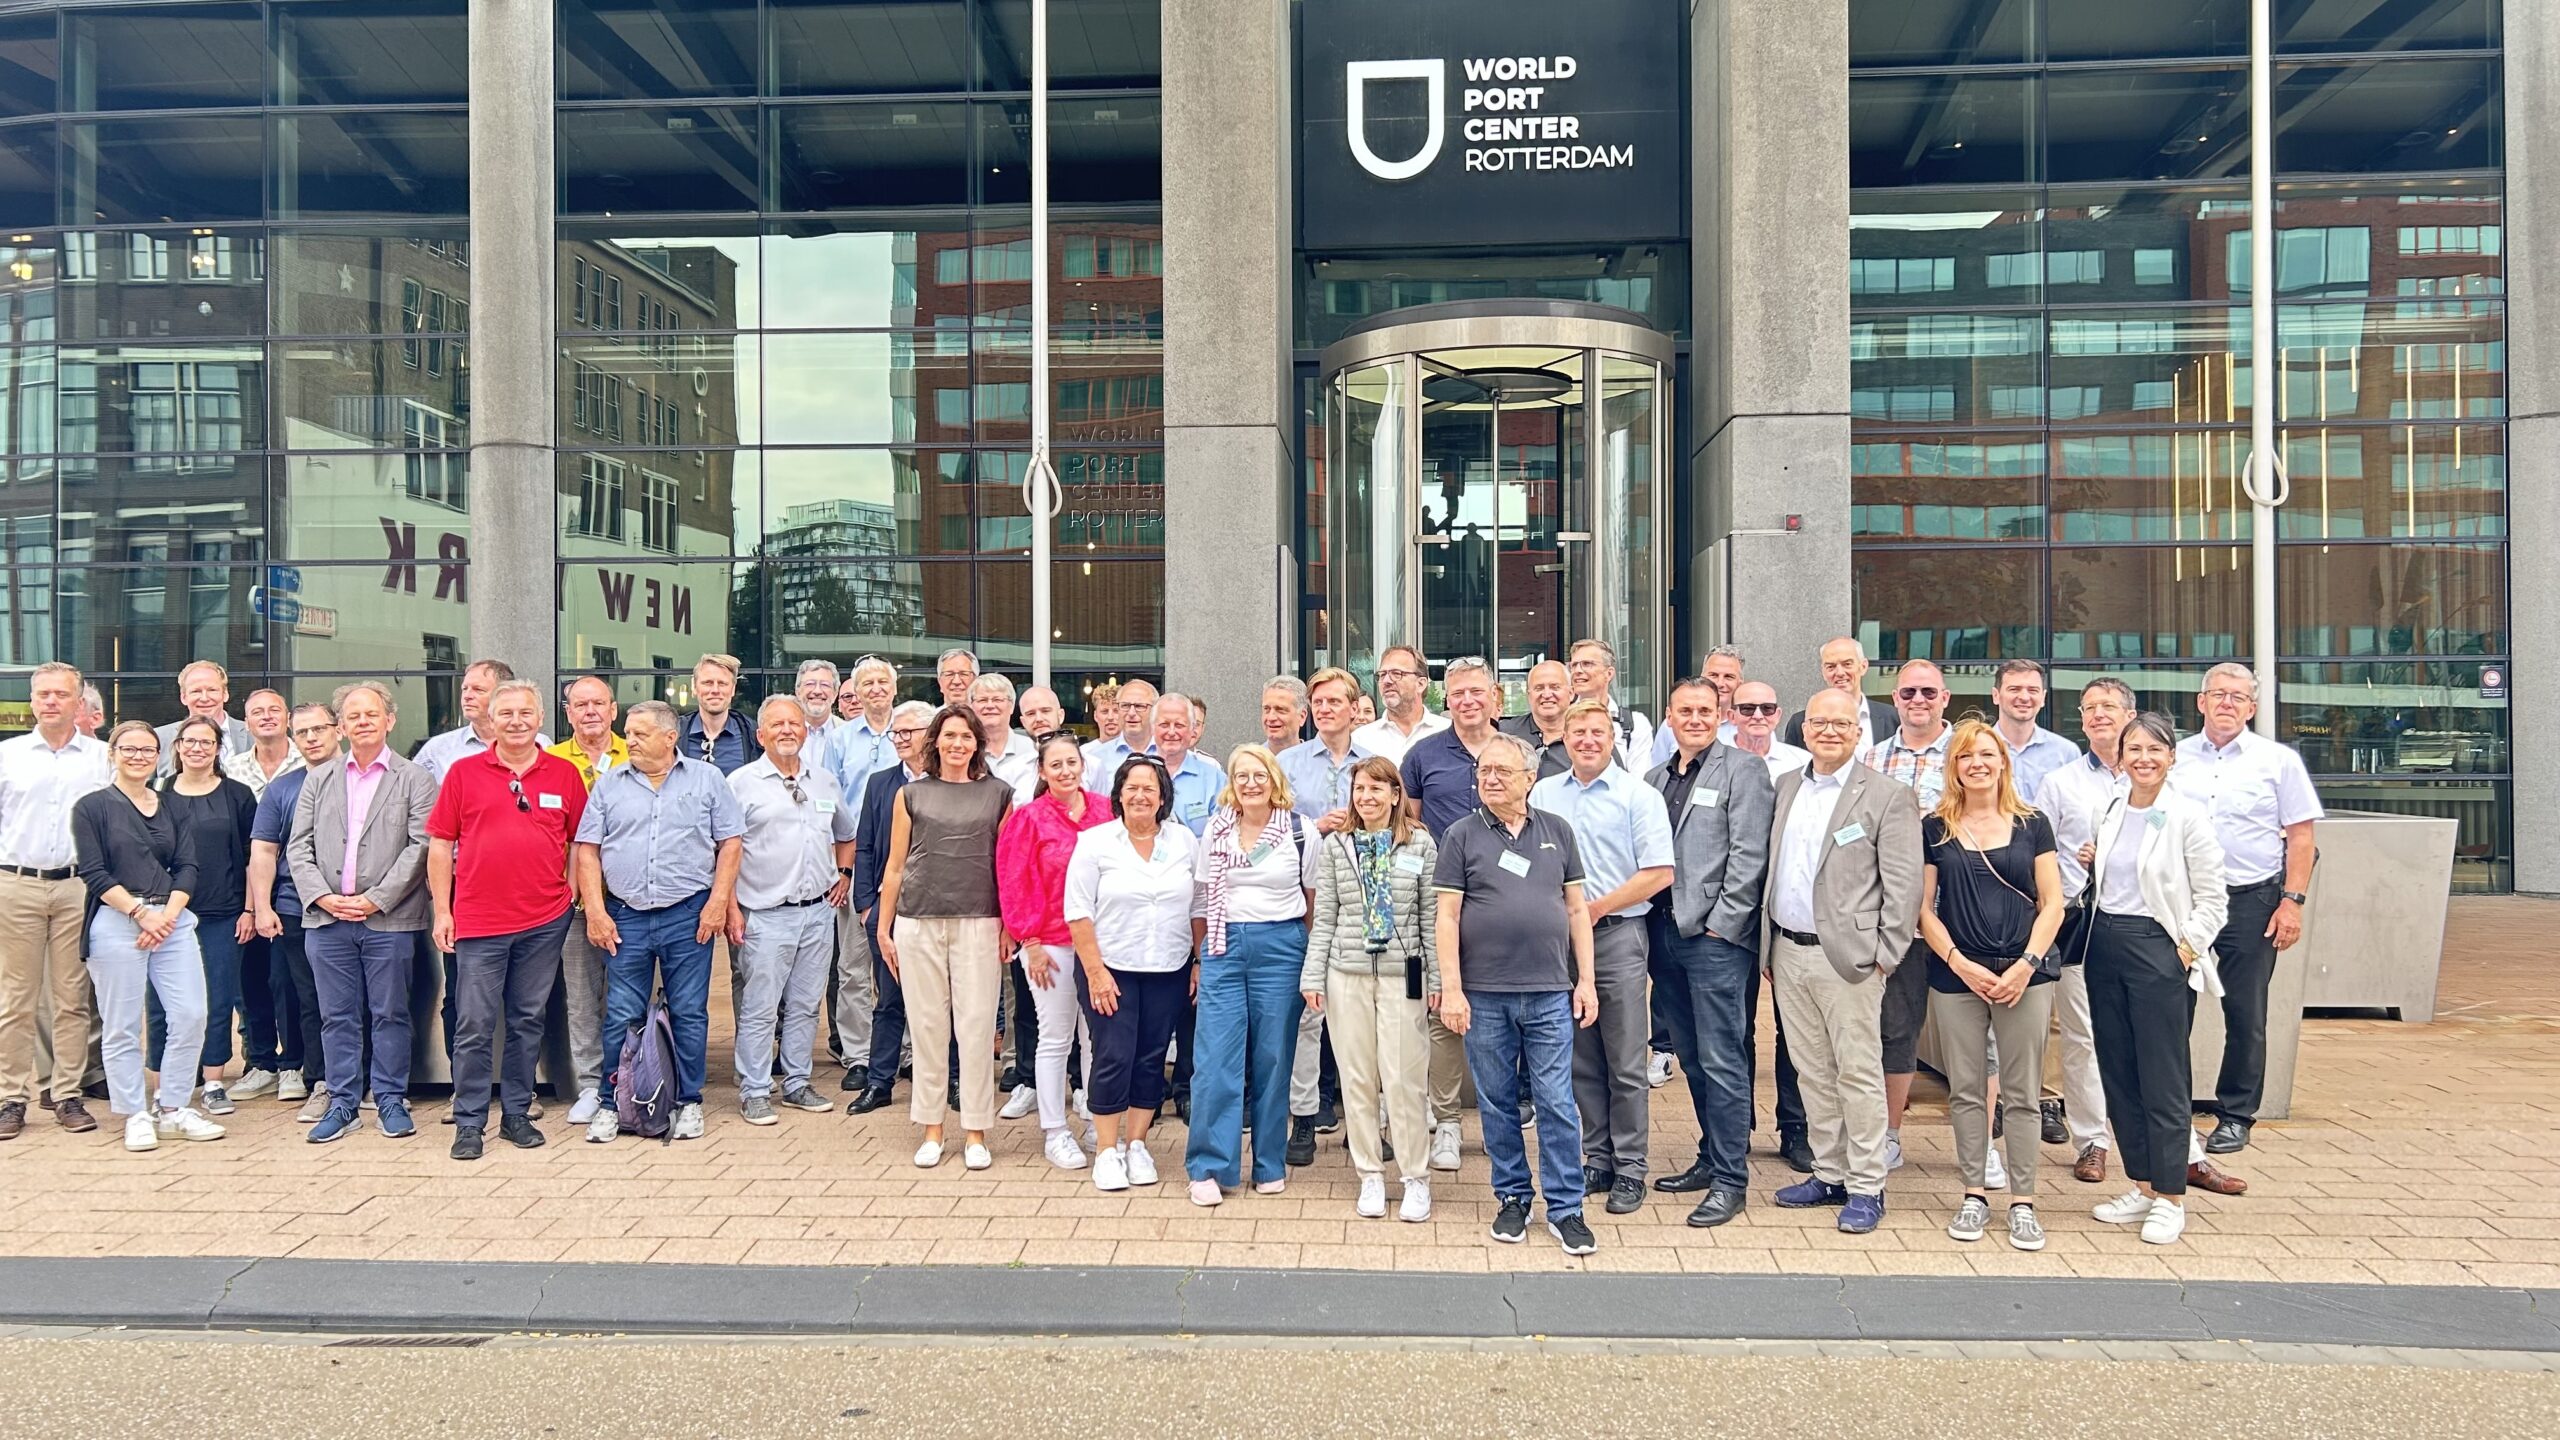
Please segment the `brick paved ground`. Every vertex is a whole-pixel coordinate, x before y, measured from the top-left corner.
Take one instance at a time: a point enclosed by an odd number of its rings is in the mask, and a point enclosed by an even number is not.
[[[877,1264],[1218,1265],[1474,1271],[1488,1269],[2019,1275],[2560,1286],[2560,993],[2553,941],[2560,903],[2484,898],[2455,904],[2437,1024],[2325,1018],[2307,1023],[2293,1120],[2266,1124],[2232,1169],[2253,1183],[2244,1199],[2195,1196],[2186,1241],[2163,1251],[2088,1219],[2087,1206],[2112,1191],[2072,1182],[2063,1150],[2048,1146],[2042,1210],[2052,1241],[2041,1255],[2016,1254],[1994,1239],[1961,1247],[1942,1234],[1957,1194],[1941,1096],[1924,1089],[1904,1134],[1912,1162],[1894,1176],[1884,1228],[1868,1238],[1838,1235],[1827,1212],[1784,1212],[1766,1199],[1790,1175],[1767,1153],[1754,1153],[1754,1205],[1739,1222],[1709,1233],[1689,1230],[1662,1196],[1631,1218],[1592,1215],[1599,1253],[1569,1261],[1533,1229],[1533,1244],[1498,1248],[1484,1237],[1492,1209],[1472,1131],[1465,1171],[1436,1179],[1437,1218],[1422,1227],[1353,1217],[1354,1182],[1337,1136],[1279,1197],[1239,1195],[1214,1212],[1189,1206],[1178,1181],[1180,1125],[1161,1126],[1157,1154],[1169,1182],[1152,1191],[1106,1196],[1044,1164],[1033,1121],[1001,1124],[992,1172],[915,1171],[903,1106],[866,1118],[785,1113],[781,1126],[758,1130],[737,1119],[724,1049],[714,1048],[708,1136],[685,1145],[576,1143],[553,1110],[550,1147],[523,1153],[497,1143],[477,1166],[451,1162],[431,1103],[418,1138],[395,1143],[372,1129],[328,1149],[306,1146],[289,1105],[245,1101],[225,1142],[127,1155],[112,1124],[89,1137],[65,1137],[38,1115],[25,1137],[0,1148],[0,1254]],[[1678,1082],[1656,1093],[1656,1156],[1684,1165],[1695,1139]]]

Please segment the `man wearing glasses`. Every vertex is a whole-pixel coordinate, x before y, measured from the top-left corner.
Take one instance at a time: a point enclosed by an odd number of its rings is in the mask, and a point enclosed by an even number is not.
[[[571,1125],[591,1122],[598,1105],[604,1054],[603,1044],[604,956],[586,937],[583,915],[573,914],[562,941],[561,964],[571,1065],[580,1093],[568,1116]],[[564,689],[564,709],[573,733],[548,751],[575,766],[586,791],[591,793],[599,776],[630,763],[628,744],[611,728],[620,713],[611,685],[600,677],[588,676],[571,681]]]
[[[804,763],[831,768],[845,797],[858,797],[872,774],[896,764],[896,753],[887,734],[895,707],[898,673],[891,663],[874,654],[858,658],[849,673],[842,693],[854,695],[859,712],[847,717],[840,702],[837,722],[826,746],[803,742]]]
[[[775,696],[758,709],[758,737],[764,754],[727,778],[745,825],[735,897],[726,928],[734,963],[744,976],[743,996],[736,1013],[735,1061],[742,1118],[754,1125],[772,1125],[777,1009],[784,1104],[808,1112],[830,1112],[834,1106],[810,1087],[816,1020],[836,937],[836,916],[849,892],[857,817],[830,772],[802,762],[806,718],[791,697]]]
[[[692,688],[696,709],[684,717],[679,733],[679,752],[712,763],[726,776],[759,756],[758,740],[732,711],[741,663],[735,656],[717,653],[702,655],[692,670]]]
[[[570,844],[587,806],[588,788],[578,766],[537,743],[543,702],[534,684],[510,680],[495,687],[487,702],[496,742],[486,751],[453,764],[425,824],[429,840],[427,871],[436,945],[455,954],[452,1159],[481,1159],[494,1072],[503,1056],[500,1137],[521,1149],[545,1143],[529,1114],[549,998],[560,974],[565,932],[572,922]]]
[[[1944,788],[1947,749],[1953,729],[1944,719],[1949,697],[1942,671],[1930,661],[1912,660],[1897,673],[1894,702],[1900,725],[1863,753],[1862,763],[1911,789],[1920,815],[1936,809]],[[1927,1012],[1926,947],[1917,936],[1915,914],[1905,962],[1886,981],[1881,1026],[1888,1115],[1885,1149],[1887,1171],[1903,1164],[1900,1130],[1917,1069],[1917,1040]],[[1995,1189],[2006,1184],[1996,1147],[1990,1153],[1988,1184]]]
[[[327,1111],[325,1062],[316,985],[304,944],[304,909],[282,857],[299,800],[311,774],[330,765],[339,755],[339,735],[334,714],[325,704],[311,703],[295,707],[288,717],[288,736],[296,747],[300,763],[279,773],[260,797],[253,819],[246,879],[253,924],[270,945],[276,974],[281,1035],[277,1099],[304,1102],[301,1123],[315,1123]]]
[[[1450,721],[1425,709],[1424,698],[1429,684],[1427,664],[1420,651],[1410,646],[1394,645],[1380,654],[1376,671],[1382,714],[1375,720],[1359,727],[1353,738],[1369,753],[1401,763],[1411,748],[1433,734],[1449,728]]]
[[[1606,705],[1616,733],[1615,754],[1617,764],[1631,773],[1640,773],[1651,763],[1655,742],[1653,727],[1640,712],[1620,706],[1611,692],[1617,672],[1614,648],[1600,639],[1588,638],[1576,641],[1569,651],[1568,666],[1574,702],[1593,701]]]
[[[1116,706],[1120,730],[1113,736],[1087,743],[1083,748],[1087,789],[1107,795],[1122,764],[1134,755],[1154,753],[1153,712],[1160,693],[1153,684],[1140,678],[1124,682],[1117,691]]]
[[[937,662],[937,683],[944,707],[967,708],[970,693],[980,674],[979,663],[974,653],[964,647],[955,647],[942,653]]]

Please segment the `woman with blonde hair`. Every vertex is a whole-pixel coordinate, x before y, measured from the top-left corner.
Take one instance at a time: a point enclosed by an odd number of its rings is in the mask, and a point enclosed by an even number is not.
[[[1943,793],[1935,810],[1923,819],[1924,870],[1920,930],[1930,952],[1928,1009],[1938,1034],[1964,1195],[1948,1235],[1965,1243],[1981,1239],[1990,1219],[1988,1149],[1992,1139],[1986,1095],[1995,1061],[2004,1109],[2009,1242],[2018,1250],[2040,1250],[2046,1239],[2034,1211],[2042,1059],[2060,958],[2052,952],[2065,907],[2050,820],[2018,800],[2007,748],[1995,728],[1975,718],[1959,723],[1948,743]]]
[[[1252,1100],[1253,1176],[1257,1192],[1276,1195],[1286,1187],[1290,1079],[1302,1006],[1299,983],[1306,952],[1316,831],[1295,813],[1290,789],[1275,755],[1263,744],[1245,744],[1230,752],[1227,776],[1195,861],[1194,930],[1200,961],[1186,1167],[1193,1204],[1213,1206],[1242,1182],[1242,1133],[1247,1095]]]
[[[1356,1214],[1378,1219],[1387,1213],[1381,1134],[1381,1110],[1402,1174],[1401,1220],[1418,1223],[1430,1217],[1427,1011],[1438,1004],[1439,980],[1433,881],[1438,859],[1433,837],[1407,814],[1399,767],[1381,757],[1356,761],[1350,776],[1351,826],[1321,841],[1316,869],[1315,917],[1300,983],[1306,1006],[1325,1013],[1340,1074],[1351,1158],[1360,1183]]]

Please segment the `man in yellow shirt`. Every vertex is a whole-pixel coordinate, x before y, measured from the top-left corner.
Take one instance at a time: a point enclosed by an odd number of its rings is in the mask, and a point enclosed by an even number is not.
[[[605,1058],[602,1028],[605,990],[604,954],[588,940],[582,916],[573,915],[562,945],[562,970],[571,1063],[581,1093],[568,1118],[572,1125],[586,1125],[599,1107],[600,1085]],[[625,739],[612,728],[620,712],[611,684],[598,676],[576,678],[564,687],[564,709],[571,734],[547,750],[574,765],[589,792],[602,774],[631,763]]]

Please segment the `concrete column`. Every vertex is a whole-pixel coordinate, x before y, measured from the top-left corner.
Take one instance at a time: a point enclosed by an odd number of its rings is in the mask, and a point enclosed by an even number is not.
[[[1162,7],[1165,276],[1165,590],[1169,687],[1202,697],[1212,717],[1204,747],[1221,759],[1227,746],[1259,737],[1259,692],[1264,680],[1295,663],[1283,650],[1283,620],[1295,618],[1297,579],[1278,580],[1278,547],[1290,543],[1295,416],[1289,368],[1291,54],[1286,0],[1165,0]]]
[[[1722,632],[1743,650],[1749,675],[1772,683],[1791,710],[1821,685],[1817,653],[1822,641],[1847,631],[1850,622],[1849,487],[1847,7],[1790,0],[1699,0],[1692,8],[1693,425],[1687,442],[1697,496],[1687,606],[1694,649]],[[1708,551],[1725,544],[1731,583],[1714,587]],[[1801,516],[1801,530],[1784,534],[1790,516]]]
[[[502,658],[550,695],[556,666],[555,343],[554,5],[548,0],[475,0],[470,9],[470,130],[471,350],[469,656]]]
[[[2508,355],[2510,592],[2513,658],[2509,707],[2516,889],[2560,895],[2560,729],[2550,718],[2560,712],[2560,590],[2540,581],[2532,569],[2560,550],[2560,7],[2545,3],[2506,6],[2505,121],[2507,193],[2505,244]]]

